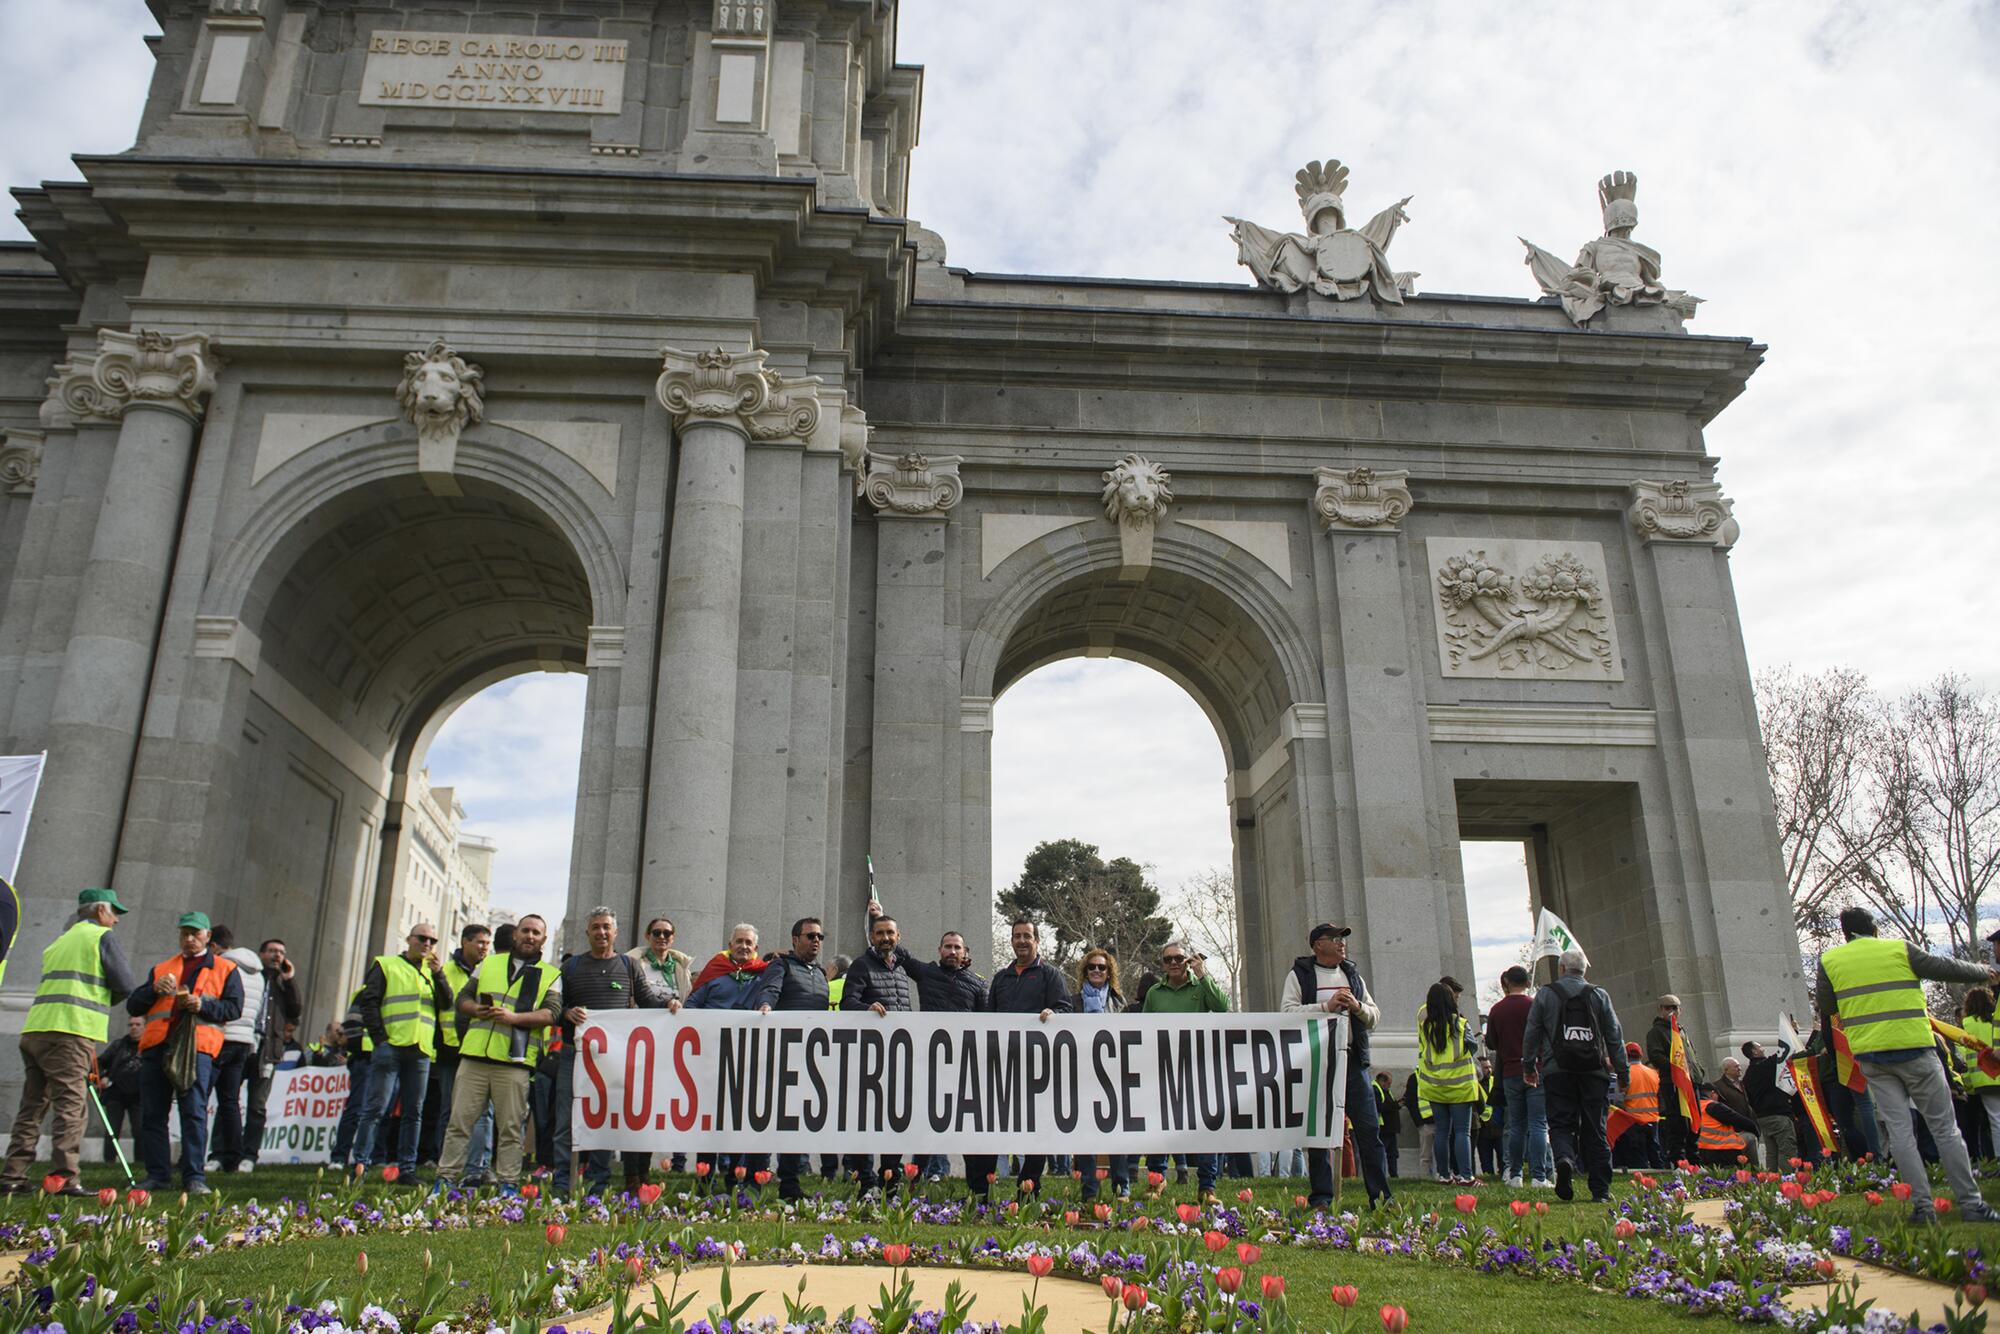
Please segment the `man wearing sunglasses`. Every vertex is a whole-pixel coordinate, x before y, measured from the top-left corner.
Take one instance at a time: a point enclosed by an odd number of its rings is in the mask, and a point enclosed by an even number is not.
[[[401,955],[383,955],[371,961],[355,1001],[362,1025],[374,1044],[369,1061],[368,1096],[355,1128],[354,1158],[362,1168],[395,1161],[399,1169],[398,1186],[416,1187],[416,1165],[430,1065],[436,1054],[441,1015],[453,1014],[453,999],[436,951],[438,929],[426,921],[412,926]],[[377,1145],[378,1131],[400,1096],[403,1108],[397,1146]]]
[[[751,999],[753,1008],[764,1014],[776,1011],[826,1012],[829,1007],[828,980],[818,960],[825,937],[824,926],[819,919],[806,916],[792,926],[792,949],[772,957]],[[777,1157],[781,1201],[797,1201],[804,1197],[798,1180],[810,1161],[807,1154],[781,1153]]]
[[[1656,1018],[1648,1031],[1646,1043],[1647,1063],[1662,1075],[1661,1117],[1659,1130],[1662,1153],[1670,1164],[1694,1157],[1695,1141],[1671,1080],[1673,1032],[1680,1015],[1681,1003],[1677,995],[1663,994],[1658,998]],[[1684,1059],[1693,1085],[1708,1083],[1705,1071],[1695,1054],[1696,1047],[1683,1022],[1680,1026]]]
[[[1146,1013],[1221,1013],[1229,1010],[1228,999],[1215,981],[1206,975],[1205,958],[1194,951],[1186,940],[1170,940],[1163,948],[1160,958],[1164,977],[1147,991],[1141,1010]],[[1197,1174],[1198,1186],[1203,1203],[1214,1203],[1216,1182],[1220,1168],[1220,1155],[1215,1153],[1196,1153],[1191,1155]]]

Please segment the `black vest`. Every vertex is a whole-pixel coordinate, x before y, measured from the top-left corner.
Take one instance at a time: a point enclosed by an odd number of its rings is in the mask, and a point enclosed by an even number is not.
[[[1349,1059],[1350,1073],[1370,1065],[1369,1033],[1355,1016],[1349,1015],[1350,1031]],[[1298,981],[1300,998],[1309,1004],[1318,993],[1317,964],[1314,956],[1308,955],[1295,959],[1292,970]],[[1357,1000],[1366,1002],[1368,994],[1357,969],[1351,959],[1342,961],[1340,968]]]

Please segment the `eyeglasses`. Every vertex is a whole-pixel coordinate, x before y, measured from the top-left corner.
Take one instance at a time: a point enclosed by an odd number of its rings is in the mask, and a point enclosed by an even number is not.
[[[1162,956],[1162,962],[1167,965],[1182,964],[1186,962],[1186,955],[1175,955],[1173,956]]]
[[[426,945],[431,945],[437,943],[437,937],[432,936],[414,935],[411,938],[419,944]]]
[[[672,930],[656,930],[649,931],[649,935],[654,938],[672,939],[676,933]]]
[[[1091,963],[1086,966],[1085,972],[1109,972],[1109,965],[1104,963]]]
[[[823,932],[808,932],[802,934],[801,938],[810,941],[822,941],[825,937]]]

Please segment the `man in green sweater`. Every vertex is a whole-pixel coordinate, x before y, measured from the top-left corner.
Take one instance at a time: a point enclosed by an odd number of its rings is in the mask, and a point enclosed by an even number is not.
[[[1170,940],[1162,949],[1163,979],[1147,991],[1142,1010],[1146,1013],[1224,1013],[1230,1009],[1227,998],[1215,981],[1206,976],[1205,957],[1196,953],[1185,940]],[[1212,1153],[1193,1154],[1201,1197],[1204,1203],[1215,1203],[1215,1185],[1219,1170],[1219,1155]]]

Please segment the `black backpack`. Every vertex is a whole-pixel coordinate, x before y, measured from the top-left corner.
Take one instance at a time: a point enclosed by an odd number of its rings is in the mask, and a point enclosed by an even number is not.
[[[1602,1036],[1598,1031],[1591,1001],[1592,988],[1584,987],[1565,997],[1561,1002],[1554,1045],[1555,1064],[1559,1070],[1569,1073],[1602,1073],[1607,1067]]]

